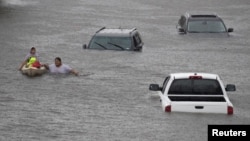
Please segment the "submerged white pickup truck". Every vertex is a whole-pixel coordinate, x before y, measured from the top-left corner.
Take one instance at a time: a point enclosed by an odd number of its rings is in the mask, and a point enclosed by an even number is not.
[[[235,91],[236,89],[235,84],[227,84],[225,88],[223,82],[217,74],[205,73],[170,73],[166,78],[161,87],[159,84],[150,84],[149,90],[158,92],[162,106],[162,109],[166,112],[180,112],[203,113],[218,113],[232,115],[233,113],[233,105],[229,99],[228,94],[227,96],[227,91]]]

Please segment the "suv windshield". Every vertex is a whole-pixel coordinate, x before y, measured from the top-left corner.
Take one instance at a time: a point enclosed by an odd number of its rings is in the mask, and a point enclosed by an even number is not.
[[[94,49],[100,49],[117,50],[130,50],[131,48],[132,43],[130,37],[109,37],[97,36],[93,38],[89,46],[89,48]]]
[[[222,90],[217,80],[207,79],[175,79],[170,87],[168,94],[181,95],[185,94],[196,95],[211,95],[209,94],[216,95],[222,95]]]
[[[222,21],[218,20],[190,20],[188,23],[188,32],[193,33],[219,33],[226,32],[226,29]]]

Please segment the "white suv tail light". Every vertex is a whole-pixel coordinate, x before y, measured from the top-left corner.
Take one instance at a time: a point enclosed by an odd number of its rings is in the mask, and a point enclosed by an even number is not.
[[[233,107],[232,106],[228,106],[227,109],[227,113],[228,115],[232,115],[233,113]]]
[[[165,112],[171,112],[171,105],[169,105],[165,107]]]

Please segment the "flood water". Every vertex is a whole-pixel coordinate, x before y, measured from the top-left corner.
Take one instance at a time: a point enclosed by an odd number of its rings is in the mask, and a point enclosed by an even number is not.
[[[204,1],[196,0],[184,0],[180,1],[172,0],[102,0],[0,0],[0,117],[0,141],[130,141],[134,140],[147,141],[178,141],[182,140],[189,141],[207,141],[207,128],[209,124],[250,124],[250,39],[250,0],[208,0]],[[159,99],[154,92],[148,90],[149,83],[155,83],[162,84],[165,77],[171,72],[205,72],[219,74],[225,84],[236,84],[237,91],[228,94],[234,106],[234,115],[179,113],[166,113],[162,111]],[[142,52],[83,50],[82,45],[87,44],[93,34],[103,26],[108,27],[118,27],[137,28],[141,34],[145,45]],[[181,13],[203,11],[220,15],[224,20],[226,26],[234,28],[234,32],[227,39],[213,36],[207,37],[196,35],[179,35],[176,31],[176,25]],[[62,62],[79,71],[80,76],[68,75],[58,75],[44,74],[43,76],[31,78],[21,74],[18,67],[32,46],[36,47],[42,62],[51,64],[57,56],[62,57]]]

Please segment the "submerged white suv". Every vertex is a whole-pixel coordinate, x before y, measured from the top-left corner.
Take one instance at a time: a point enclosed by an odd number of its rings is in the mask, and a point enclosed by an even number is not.
[[[236,89],[235,84],[227,84],[225,88],[223,82],[217,74],[203,73],[173,73],[167,76],[162,86],[160,86],[157,84],[150,84],[149,90],[154,91],[158,91],[163,110],[166,112],[182,112],[205,113],[218,113],[232,115],[233,113],[233,105],[229,99],[226,91],[235,91]]]

